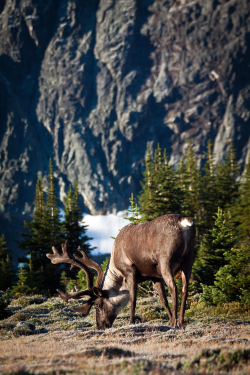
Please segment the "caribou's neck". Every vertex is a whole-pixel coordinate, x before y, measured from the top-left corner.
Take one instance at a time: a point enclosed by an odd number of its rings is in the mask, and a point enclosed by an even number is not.
[[[114,266],[111,257],[110,260],[105,270],[101,286],[102,291],[103,290],[111,290],[118,291],[122,288],[123,284],[123,277],[119,274]]]
[[[104,275],[101,287],[102,290],[108,291],[108,296],[109,294],[108,301],[112,305],[116,315],[126,306],[129,301],[129,292],[125,285],[124,279],[117,269],[113,266],[111,257],[106,269]]]

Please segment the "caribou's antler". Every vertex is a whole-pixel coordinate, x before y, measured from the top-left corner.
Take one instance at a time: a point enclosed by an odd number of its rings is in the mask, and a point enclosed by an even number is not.
[[[66,302],[71,298],[75,299],[79,299],[86,295],[87,295],[93,298],[94,294],[92,290],[93,286],[93,280],[94,276],[88,267],[90,267],[96,270],[98,274],[96,285],[98,287],[100,287],[102,280],[103,276],[103,272],[100,266],[89,258],[83,247],[79,246],[78,249],[82,255],[82,259],[76,255],[72,255],[68,250],[68,240],[62,245],[62,254],[59,253],[55,247],[52,246],[53,254],[45,254],[50,259],[53,264],[63,263],[67,263],[71,264],[71,269],[75,267],[79,267],[85,272],[87,281],[87,289],[82,291],[78,291],[69,293],[66,293],[59,289],[57,291],[62,299]]]
[[[86,290],[75,292],[66,293],[59,289],[56,289],[60,296],[64,302],[68,302],[68,300],[72,298],[73,299],[81,299],[82,297],[87,295],[88,296],[93,297],[93,292],[88,290],[88,289]]]
[[[104,274],[100,266],[95,262],[89,258],[86,252],[82,246],[78,246],[78,251],[81,252],[82,256],[82,258],[75,256],[76,259],[82,262],[88,267],[92,268],[96,270],[98,275],[96,283],[96,287],[98,287],[99,288],[102,282],[103,276]]]
[[[91,297],[93,297],[93,290],[92,292],[93,284],[93,275],[89,268],[83,263],[79,257],[76,258],[75,256],[71,255],[69,251],[68,250],[68,241],[65,242],[65,243],[61,245],[62,247],[62,254],[60,254],[54,246],[52,247],[53,253],[54,254],[46,254],[46,256],[50,259],[53,264],[66,263],[67,263],[71,264],[71,268],[75,267],[79,267],[80,268],[85,272],[87,281],[87,288],[86,290],[70,293],[65,293],[59,289],[57,289],[58,293],[59,293],[61,298],[66,302],[71,298],[76,299],[80,299],[82,296],[87,295]]]
[[[65,242],[65,243],[61,245],[62,247],[62,254],[60,254],[54,246],[52,247],[53,253],[54,254],[46,254],[46,256],[50,259],[53,264],[66,263],[72,264],[71,265],[71,267],[78,267],[82,269],[85,272],[87,281],[87,289],[88,291],[92,291],[93,283],[93,275],[87,266],[83,263],[79,257],[76,258],[75,256],[69,253],[68,248],[68,241]]]

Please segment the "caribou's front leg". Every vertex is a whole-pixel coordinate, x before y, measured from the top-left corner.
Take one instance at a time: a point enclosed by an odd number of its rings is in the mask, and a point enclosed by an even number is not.
[[[133,272],[129,272],[126,278],[126,280],[129,291],[130,310],[130,323],[133,324],[135,323],[135,312],[136,304],[137,286],[137,282],[135,274]]]
[[[169,307],[166,294],[164,287],[164,284],[163,279],[159,279],[161,280],[153,281],[154,283],[155,288],[158,293],[160,300],[160,301],[162,305],[165,309],[168,315],[171,324],[172,319],[172,315],[170,310]]]

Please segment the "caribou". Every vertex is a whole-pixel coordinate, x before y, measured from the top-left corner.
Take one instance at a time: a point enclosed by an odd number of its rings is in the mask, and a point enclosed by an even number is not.
[[[135,323],[135,315],[137,288],[138,283],[151,279],[162,303],[168,315],[171,328],[184,328],[184,316],[188,292],[188,285],[192,269],[194,253],[195,227],[192,220],[179,214],[169,214],[157,218],[149,222],[137,224],[129,224],[120,231],[115,240],[108,265],[104,273],[99,265],[89,258],[83,247],[79,245],[78,250],[83,256],[74,255],[69,251],[67,240],[62,246],[62,253],[58,252],[56,248],[52,246],[53,254],[46,254],[53,264],[64,263],[69,263],[71,268],[78,267],[85,271],[87,282],[87,290],[66,293],[59,289],[57,290],[62,299],[66,302],[71,298],[80,299],[86,296],[90,297],[85,303],[72,309],[87,317],[92,306],[96,308],[96,323],[98,329],[110,328],[118,314],[130,302],[130,324]],[[181,270],[182,288],[180,314],[177,322],[177,288],[173,277]],[[169,289],[172,301],[172,312],[171,314],[164,286],[164,281]],[[93,285],[93,274],[89,268],[95,269],[98,274],[95,287]]]

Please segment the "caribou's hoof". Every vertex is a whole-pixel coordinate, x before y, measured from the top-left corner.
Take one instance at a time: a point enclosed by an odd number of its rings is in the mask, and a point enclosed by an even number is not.
[[[177,328],[178,327],[177,322],[177,320],[176,319],[172,319],[171,324],[170,322],[170,327],[173,328]]]
[[[182,322],[183,323],[179,322],[178,322],[177,326],[180,330],[181,329],[185,330],[186,327],[184,323]]]

